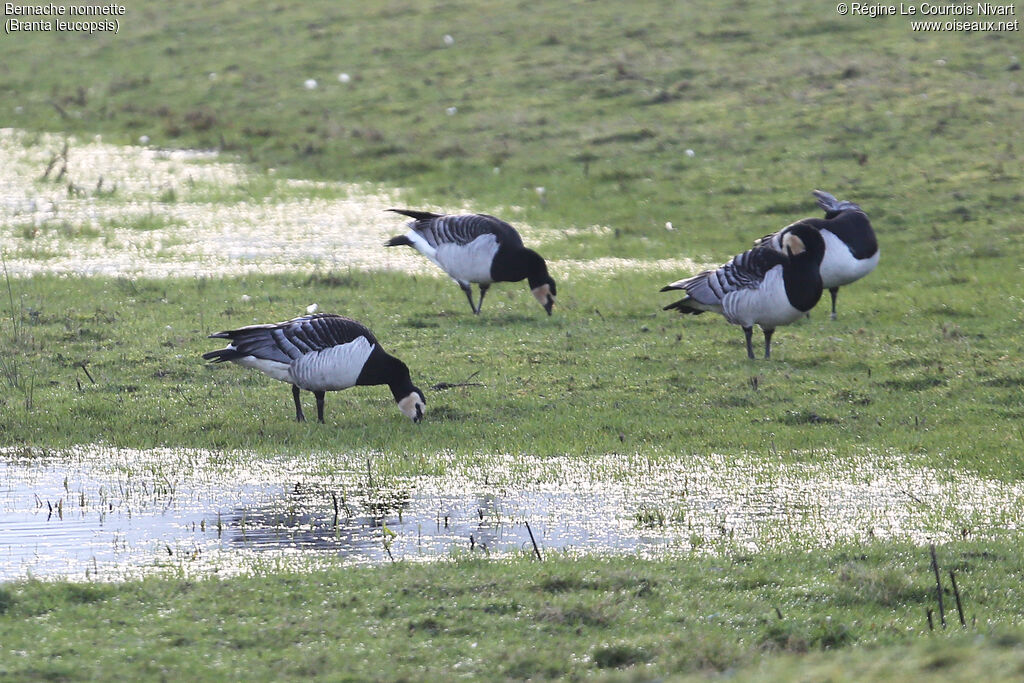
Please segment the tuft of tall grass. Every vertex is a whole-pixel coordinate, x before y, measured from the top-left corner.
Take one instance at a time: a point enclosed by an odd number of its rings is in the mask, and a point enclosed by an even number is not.
[[[9,330],[0,334],[0,375],[11,389],[22,389],[25,381],[18,356],[20,347],[24,341],[23,322],[23,316],[21,311],[16,310],[15,302],[11,280],[4,255],[0,252],[0,262],[2,266],[7,294],[8,310],[5,321],[10,320]]]

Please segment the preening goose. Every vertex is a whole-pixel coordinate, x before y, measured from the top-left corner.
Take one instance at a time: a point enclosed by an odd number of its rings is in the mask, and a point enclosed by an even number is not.
[[[839,287],[850,284],[872,272],[879,262],[879,250],[875,234],[867,215],[856,203],[836,199],[832,194],[819,190],[813,190],[817,203],[825,212],[825,219],[805,218],[774,233],[765,236],[756,241],[755,245],[767,246],[782,253],[784,236],[797,225],[807,225],[820,231],[825,243],[825,254],[820,267],[823,287],[829,290],[831,297],[831,319],[836,320],[836,301]]]
[[[319,422],[324,423],[324,392],[341,390],[358,385],[388,385],[402,413],[417,423],[422,419],[426,402],[422,392],[412,384],[408,367],[399,359],[385,352],[369,329],[354,320],[335,314],[313,314],[274,324],[253,325],[213,334],[209,337],[229,339],[228,347],[203,354],[204,359],[213,362],[232,361],[242,366],[255,368],[275,379],[291,384],[297,419],[300,423],[305,420],[300,401],[300,388],[315,394]]]
[[[474,313],[479,314],[485,294],[493,282],[512,282],[527,279],[533,294],[550,316],[556,295],[556,284],[548,273],[544,259],[534,251],[525,247],[519,234],[510,224],[487,214],[443,215],[428,212],[399,209],[389,210],[414,219],[408,224],[410,230],[407,234],[391,238],[384,246],[412,246],[437,265],[456,281],[464,292]],[[479,303],[474,305],[470,283],[478,283],[480,291]]]
[[[666,306],[664,310],[676,309],[683,313],[697,315],[709,310],[721,313],[729,323],[740,325],[745,333],[748,357],[754,359],[751,336],[754,323],[762,327],[765,341],[765,359],[770,358],[771,338],[775,328],[795,321],[813,307],[820,299],[822,287],[819,269],[825,250],[825,243],[819,231],[809,226],[797,224],[783,238],[783,253],[764,247],[757,247],[734,257],[731,261],[716,269],[705,271],[666,286],[661,291],[685,289],[687,297]]]

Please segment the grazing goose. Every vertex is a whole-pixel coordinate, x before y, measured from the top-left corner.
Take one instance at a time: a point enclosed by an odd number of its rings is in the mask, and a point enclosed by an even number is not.
[[[676,309],[683,313],[697,315],[709,310],[721,313],[729,323],[741,325],[745,334],[748,357],[754,359],[751,337],[753,324],[762,326],[765,342],[765,359],[770,358],[771,338],[776,326],[793,322],[810,310],[820,299],[822,287],[819,269],[825,250],[825,244],[820,232],[810,226],[795,224],[783,238],[784,253],[765,247],[757,247],[736,256],[729,262],[714,270],[708,270],[666,286],[661,291],[684,289],[688,296],[667,306],[663,310]]]
[[[767,246],[782,253],[784,235],[798,225],[808,225],[820,231],[825,243],[825,254],[820,267],[823,287],[829,290],[831,297],[831,319],[836,320],[836,301],[839,287],[849,284],[865,276],[874,270],[879,260],[879,250],[875,234],[867,216],[857,204],[844,200],[840,201],[830,194],[820,190],[813,190],[817,203],[825,212],[825,219],[805,218],[772,234],[767,235],[756,241],[755,245]]]
[[[209,337],[230,339],[228,347],[203,354],[203,358],[212,362],[233,361],[243,366],[255,368],[275,379],[291,384],[297,421],[305,421],[300,401],[300,388],[315,394],[319,422],[324,423],[324,397],[326,391],[336,391],[359,385],[388,384],[401,411],[415,422],[419,422],[424,415],[425,400],[421,391],[411,383],[409,370],[401,360],[385,352],[369,329],[354,320],[335,314],[311,314],[274,324],[253,325],[213,334]]]
[[[493,282],[514,282],[526,278],[533,294],[550,316],[556,295],[556,285],[548,273],[544,259],[534,251],[524,247],[521,237],[511,225],[495,217],[483,214],[445,215],[413,210],[390,209],[390,211],[414,218],[409,224],[410,230],[407,234],[391,238],[385,246],[411,246],[426,256],[457,282],[466,295],[474,314],[479,314],[485,294]],[[470,283],[478,283],[480,290],[479,304],[474,305]]]

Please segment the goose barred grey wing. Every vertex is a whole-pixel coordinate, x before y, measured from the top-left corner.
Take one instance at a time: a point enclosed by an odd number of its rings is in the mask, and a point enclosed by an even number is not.
[[[435,249],[443,244],[466,245],[485,235],[494,235],[499,245],[514,247],[523,247],[522,239],[512,226],[496,217],[484,214],[442,215],[426,212],[410,210],[390,209],[391,211],[411,217],[414,221],[410,227],[423,237]]]
[[[676,282],[664,287],[661,291],[684,289],[690,297],[702,304],[711,306],[720,305],[726,295],[736,290],[757,288],[764,279],[769,270],[778,265],[786,263],[788,257],[767,247],[756,247],[734,257],[731,261],[716,269],[704,271],[694,276]]]
[[[231,340],[229,347],[203,355],[205,359],[220,362],[248,356],[287,364],[307,354],[345,344],[364,336],[370,344],[378,344],[370,330],[354,320],[335,314],[312,314],[275,324],[254,325],[210,335],[211,338],[223,338]]]

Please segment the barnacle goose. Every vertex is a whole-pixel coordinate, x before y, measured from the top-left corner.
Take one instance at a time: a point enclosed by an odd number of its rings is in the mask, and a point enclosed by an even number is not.
[[[825,250],[825,243],[819,231],[807,225],[796,224],[783,238],[784,253],[760,246],[738,255],[718,269],[708,270],[666,286],[661,291],[684,289],[688,296],[667,306],[663,310],[676,309],[682,313],[698,315],[706,311],[714,311],[722,314],[729,323],[741,325],[745,334],[748,357],[754,359],[751,337],[754,323],[762,326],[765,342],[765,359],[770,358],[771,338],[775,328],[797,320],[817,303],[822,293],[820,266]]]
[[[320,313],[298,317],[281,323],[253,325],[213,334],[209,337],[230,339],[228,347],[203,354],[204,359],[213,362],[232,361],[242,366],[255,368],[275,379],[291,384],[297,421],[305,421],[300,401],[300,388],[315,394],[319,422],[324,423],[324,392],[341,390],[358,385],[388,384],[402,413],[417,423],[423,418],[425,404],[423,393],[412,384],[408,367],[400,360],[384,351],[371,331],[362,324],[340,315]]]
[[[825,212],[825,219],[805,218],[776,232],[765,236],[756,241],[755,245],[767,246],[782,252],[784,235],[796,225],[808,225],[820,231],[825,243],[825,254],[820,267],[823,287],[829,290],[831,297],[831,319],[836,320],[836,301],[839,287],[849,284],[865,276],[874,270],[879,260],[879,250],[875,234],[867,216],[857,204],[844,200],[837,200],[832,194],[819,190],[813,190],[817,203]]]
[[[548,273],[544,259],[534,251],[525,247],[519,234],[510,224],[487,214],[442,215],[429,212],[398,209],[388,210],[415,219],[408,224],[411,229],[407,234],[391,238],[384,246],[412,246],[437,265],[456,281],[464,292],[474,313],[479,314],[485,294],[493,282],[512,282],[527,279],[533,294],[550,316],[556,295],[556,285]],[[474,305],[470,283],[478,283],[480,291],[479,303]]]

